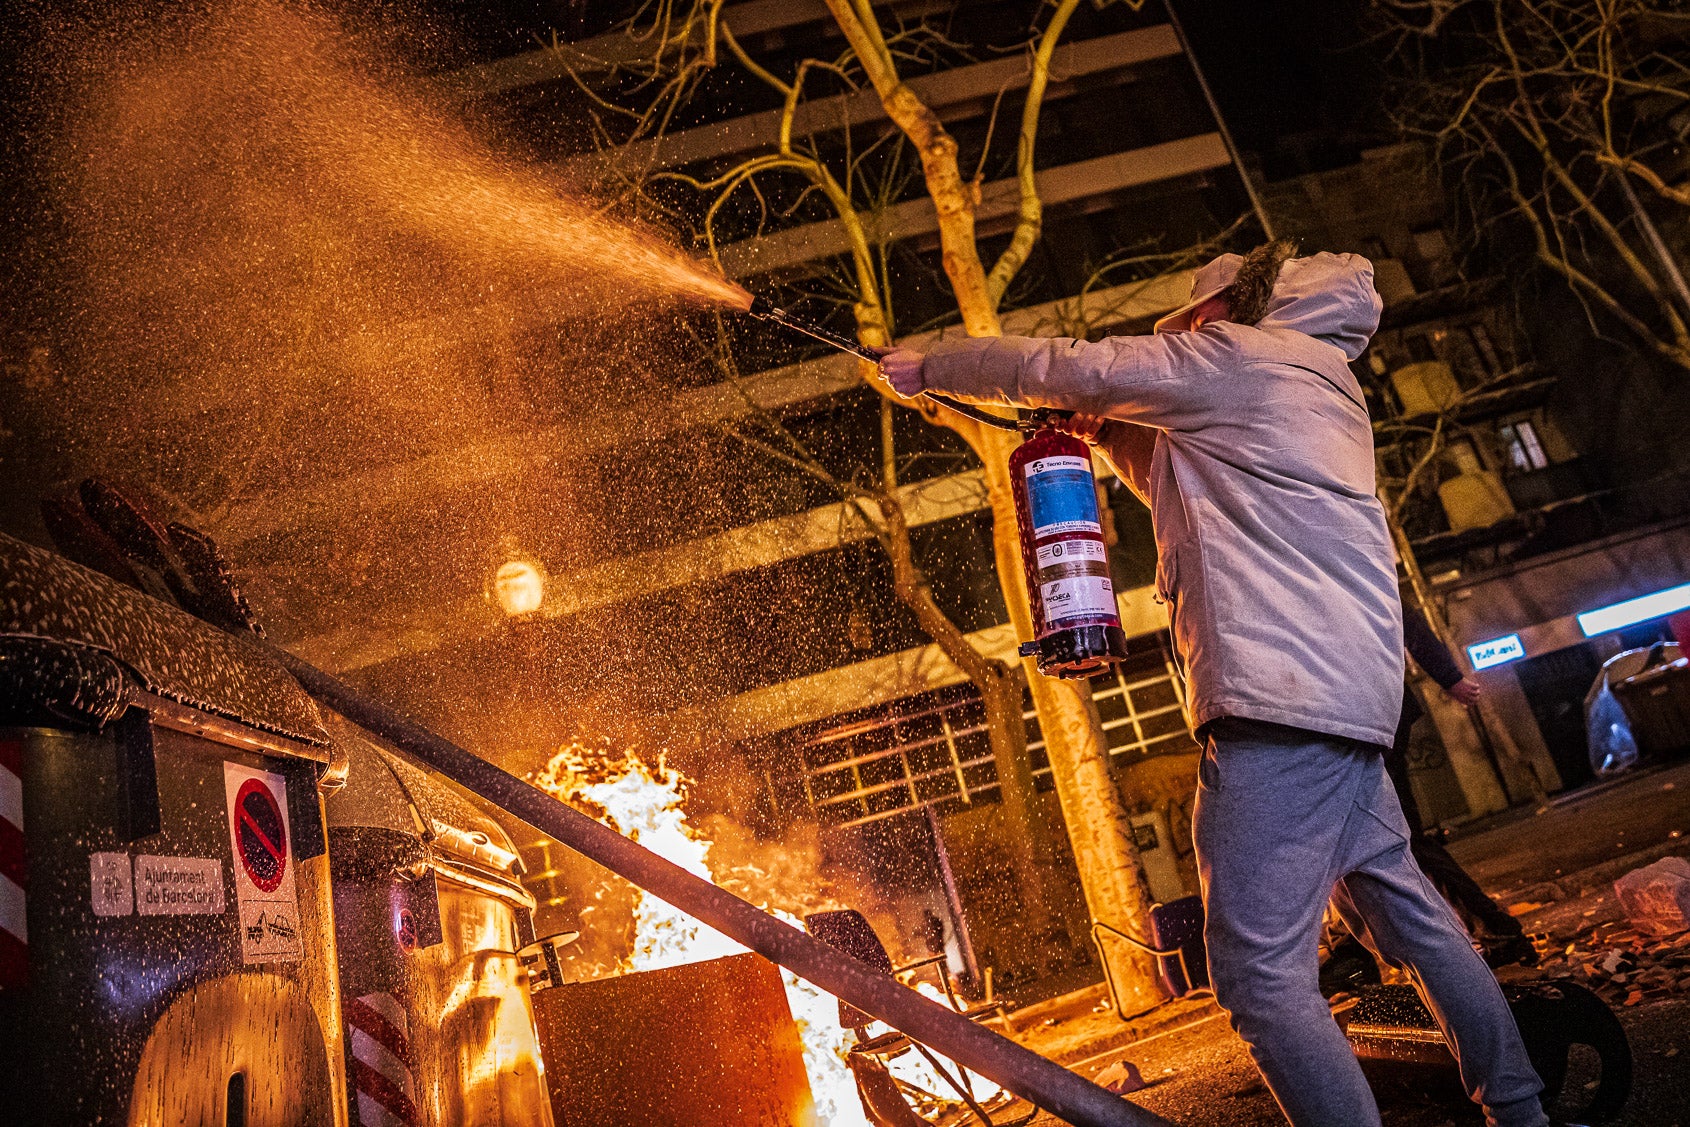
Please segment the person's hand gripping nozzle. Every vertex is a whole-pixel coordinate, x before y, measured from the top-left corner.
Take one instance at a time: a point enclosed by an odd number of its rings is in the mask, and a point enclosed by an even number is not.
[[[931,392],[917,392],[953,411],[992,427],[1020,432],[1025,440],[1009,455],[1009,469],[1035,637],[1022,643],[1019,654],[1034,659],[1041,675],[1077,679],[1099,673],[1128,655],[1112,585],[1087,442],[1062,431],[1071,418],[1069,412],[1043,409],[1020,412],[1015,419],[1001,417]],[[882,353],[795,315],[755,296],[747,310],[753,317],[773,321],[879,366]]]

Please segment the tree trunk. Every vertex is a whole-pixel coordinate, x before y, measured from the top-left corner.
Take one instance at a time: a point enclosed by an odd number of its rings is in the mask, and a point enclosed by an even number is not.
[[[1043,678],[1029,658],[1024,663],[1092,920],[1145,939],[1149,896],[1124,805],[1109,769],[1103,732],[1084,685]],[[957,165],[957,145],[935,113],[898,77],[893,56],[866,0],[825,0],[877,92],[887,114],[913,144],[921,162],[927,191],[936,211],[943,263],[966,332],[973,337],[1002,335],[997,309],[975,237],[976,188],[963,178]],[[994,545],[1000,585],[1019,638],[1033,637],[1007,462],[1020,436],[984,426],[946,422],[968,441],[983,461],[994,522]],[[1144,1011],[1163,999],[1152,962],[1120,942],[1099,944],[1115,988],[1117,1012],[1125,1015]]]
[[[1106,742],[1085,681],[1056,680],[1039,674],[1032,658],[1022,659],[1043,735],[1061,809],[1094,929],[1094,941],[1109,970],[1116,1011],[1123,1018],[1145,1011],[1164,1000],[1153,959],[1123,941],[1104,938],[1094,927],[1100,923],[1148,941],[1150,896],[1127,811],[1110,768]],[[1007,432],[991,431],[980,452],[987,465],[986,476],[994,519],[994,545],[1000,583],[1018,638],[1034,637],[1008,470],[1008,457],[1020,438]]]
[[[1041,952],[1046,935],[1053,930],[1055,921],[1044,883],[1050,856],[1047,835],[1037,809],[1037,795],[1028,754],[1023,713],[1023,681],[1019,670],[1006,666],[981,687],[989,741],[993,752],[1012,862],[1020,876],[1028,927],[1039,939]]]
[[[1053,928],[1040,862],[1048,851],[1039,848],[1045,837],[1037,811],[1022,716],[1022,679],[1019,670],[977,650],[938,606],[926,575],[915,563],[906,516],[888,482],[888,488],[873,493],[884,530],[882,542],[892,565],[894,591],[928,635],[981,692],[989,743],[993,753],[1007,832],[1004,839],[1021,889],[1027,928],[1041,937]]]

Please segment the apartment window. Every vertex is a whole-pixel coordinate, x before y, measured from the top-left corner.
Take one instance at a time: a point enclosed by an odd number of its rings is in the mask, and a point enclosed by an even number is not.
[[[1544,469],[1550,464],[1532,423],[1528,419],[1499,424],[1498,433],[1508,467],[1514,472],[1527,472]]]
[[[1435,331],[1431,337],[1441,357],[1451,370],[1461,387],[1470,388],[1482,383],[1494,370],[1477,347],[1470,327]]]
[[[754,757],[772,765],[763,769],[769,802],[778,817],[812,816],[828,827],[857,826],[928,806],[943,816],[970,806],[1001,802],[1001,790],[979,693],[965,683],[759,739]],[[1183,690],[1165,632],[1132,642],[1133,653],[1126,661],[1089,681],[1113,762],[1127,762],[1153,755],[1194,750],[1196,744],[1183,716]],[[1054,785],[1041,731],[1028,699],[1023,711],[1035,788],[1045,792]]]
[[[847,718],[839,718],[774,736],[784,768],[765,772],[769,795],[778,814],[811,814],[825,825],[840,827],[859,825],[930,805],[943,815],[970,805],[1000,801],[1001,796],[982,703],[973,686],[959,686],[903,700]]]
[[[1414,248],[1418,257],[1429,262],[1437,262],[1447,257],[1449,250],[1447,238],[1441,229],[1432,229],[1413,233]]]
[[[1451,439],[1444,449],[1442,455],[1445,465],[1457,475],[1476,474],[1484,471],[1485,467],[1474,442],[1467,438]]]
[[[1440,358],[1431,338],[1425,334],[1415,334],[1407,336],[1404,340],[1410,363],[1420,363],[1436,361]]]
[[[1112,763],[1124,763],[1155,755],[1194,750],[1196,742],[1184,719],[1183,685],[1165,631],[1151,638],[1133,640],[1134,653],[1125,661],[1092,678],[1090,684]],[[1032,722],[1034,713],[1027,710],[1029,753],[1036,787],[1043,790],[1054,785],[1044,743]]]
[[[1474,351],[1480,359],[1486,372],[1490,374],[1500,373],[1503,369],[1504,365],[1487,329],[1481,324],[1468,325],[1465,331]]]

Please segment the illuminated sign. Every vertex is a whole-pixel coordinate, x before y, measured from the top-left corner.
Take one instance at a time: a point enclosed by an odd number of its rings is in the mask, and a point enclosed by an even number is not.
[[[1473,645],[1467,647],[1467,652],[1474,670],[1478,671],[1516,660],[1525,656],[1525,651],[1518,634],[1512,634]]]
[[[1669,615],[1690,607],[1690,584],[1684,584],[1576,615],[1585,637],[1592,637],[1616,631],[1637,623]]]

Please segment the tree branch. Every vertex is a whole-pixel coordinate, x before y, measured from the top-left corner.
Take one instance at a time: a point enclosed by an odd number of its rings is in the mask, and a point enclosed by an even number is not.
[[[1060,37],[1079,0],[1060,0],[1034,52],[1030,79],[1023,110],[1017,153],[1017,171],[1019,198],[1017,223],[1010,242],[998,258],[986,280],[987,293],[993,309],[997,309],[1011,281],[1025,263],[1042,230],[1042,205],[1036,185],[1035,146],[1040,115],[1048,82],[1051,59]]]

